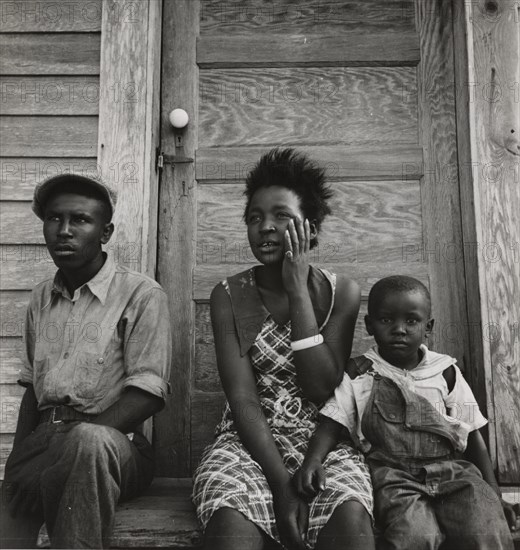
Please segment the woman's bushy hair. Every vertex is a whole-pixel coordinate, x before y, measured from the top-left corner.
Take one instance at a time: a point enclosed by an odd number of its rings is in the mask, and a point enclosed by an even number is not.
[[[309,159],[306,155],[291,148],[274,148],[262,156],[258,162],[249,173],[246,179],[246,188],[244,192],[246,199],[246,204],[243,218],[246,222],[251,200],[255,192],[263,187],[276,186],[284,187],[294,191],[299,198],[304,216],[314,225],[319,233],[323,221],[327,215],[332,214],[328,202],[334,193],[327,184],[325,170]],[[311,249],[317,245],[318,241],[315,237],[310,244]]]

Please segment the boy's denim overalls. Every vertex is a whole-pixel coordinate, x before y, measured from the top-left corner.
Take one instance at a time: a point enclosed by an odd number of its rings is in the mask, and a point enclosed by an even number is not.
[[[400,386],[388,378],[375,374],[372,391],[362,418],[362,431],[372,446],[367,458],[371,470],[374,490],[376,519],[384,532],[384,548],[417,550],[438,548],[444,542],[442,548],[465,549],[513,549],[513,543],[499,499],[493,490],[482,478],[480,471],[470,462],[458,459],[454,447],[457,440],[454,425],[447,420],[423,397]]]

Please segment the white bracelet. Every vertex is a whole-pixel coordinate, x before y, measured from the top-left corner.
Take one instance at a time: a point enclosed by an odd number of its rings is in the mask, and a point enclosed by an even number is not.
[[[291,342],[291,349],[294,351],[299,351],[314,347],[319,345],[323,343],[324,341],[322,334],[318,334],[313,336],[299,340]]]

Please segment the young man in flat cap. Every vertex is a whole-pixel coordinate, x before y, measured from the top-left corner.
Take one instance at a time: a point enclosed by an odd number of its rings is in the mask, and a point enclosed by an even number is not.
[[[146,276],[117,265],[101,248],[111,237],[114,227],[111,221],[116,201],[115,193],[100,180],[65,173],[38,184],[34,194],[33,210],[42,221],[46,245],[58,270],[54,278],[41,283],[33,290],[28,308],[25,327],[26,363],[21,372],[19,383],[26,387],[20,410],[13,449],[7,462],[2,492],[1,547],[34,547],[39,528],[45,521],[53,548],[99,548],[107,546],[114,522],[114,510],[118,501],[137,495],[147,487],[153,477],[153,453],[149,443],[139,430],[141,423],[163,407],[168,386],[171,352],[171,339],[166,295],[158,284]]]

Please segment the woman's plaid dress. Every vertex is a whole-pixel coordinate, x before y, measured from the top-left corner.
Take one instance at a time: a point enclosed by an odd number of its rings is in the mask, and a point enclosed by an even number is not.
[[[318,408],[304,397],[296,382],[296,374],[290,342],[291,333],[290,322],[282,326],[278,326],[263,305],[255,283],[254,268],[222,282],[230,296],[242,353],[248,352],[255,373],[262,409],[284,462],[291,475],[299,468],[304,458],[309,440],[315,430]],[[274,539],[279,540],[275,519],[271,492],[260,466],[252,458],[241,442],[233,423],[229,407],[226,403],[222,422],[216,427],[216,441],[206,448],[194,476],[193,500],[204,529],[213,513],[219,508],[228,507],[239,511]],[[326,487],[310,503],[307,543],[313,549],[320,530],[328,521],[335,508],[346,501],[353,499],[362,503],[371,516],[373,503],[370,475],[362,455],[345,443],[341,443],[327,457],[324,463],[327,478]],[[330,318],[335,294],[335,275],[323,270],[311,269],[310,280],[315,289],[312,295],[318,297],[317,303],[313,303],[317,318],[322,318],[320,332]],[[332,289],[332,302],[323,304],[323,296],[330,297]],[[243,411],[252,417],[259,411]]]

